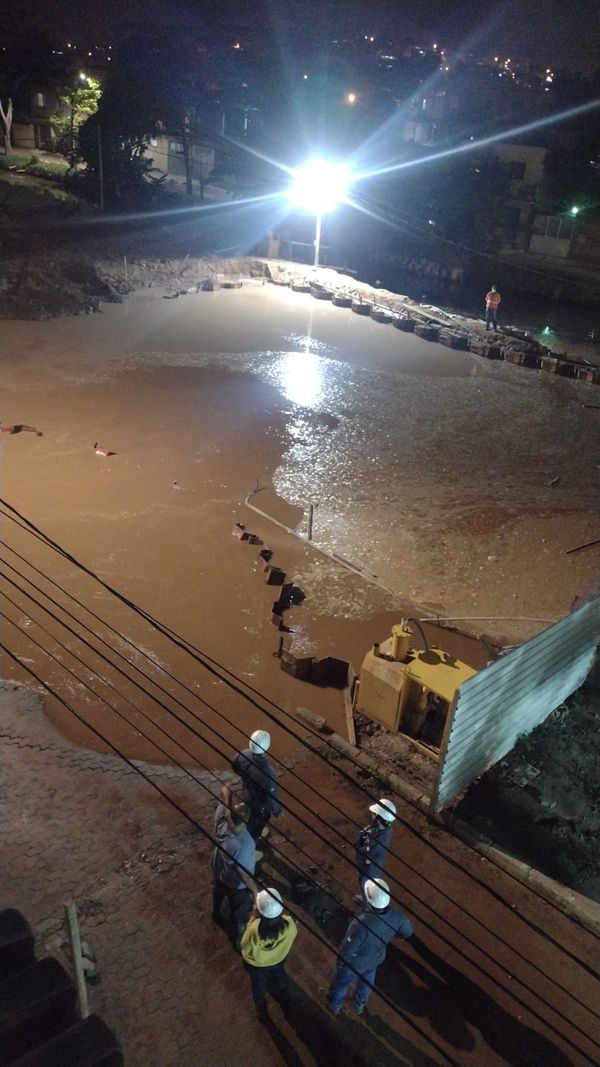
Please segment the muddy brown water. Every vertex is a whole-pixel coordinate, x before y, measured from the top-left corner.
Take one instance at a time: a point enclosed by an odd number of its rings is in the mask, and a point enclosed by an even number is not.
[[[557,619],[598,571],[600,549],[565,557],[565,549],[600,535],[596,501],[600,455],[597,412],[582,407],[596,398],[593,388],[442,348],[285,289],[256,286],[168,301],[147,290],[95,317],[3,324],[1,422],[34,424],[45,433],[0,436],[3,498],[110,584],[289,711],[299,704],[326,714],[332,725],[344,733],[343,699],[335,690],[318,690],[283,675],[274,656],[279,636],[269,619],[274,593],[257,564],[258,549],[233,539],[231,525],[241,520],[275,551],[275,561],[307,592],[307,601],[287,616],[298,652],[349,659],[358,668],[364,653],[412,603],[414,611],[490,619],[470,626],[510,642],[526,638],[545,626],[511,619]],[[71,564],[3,515],[3,592],[3,611],[21,627],[3,624],[4,642],[129,755],[224,765],[230,753],[265,717]],[[128,637],[138,646],[133,658],[151,677],[144,694],[85,648],[29,599],[66,606],[69,599],[41,575],[51,578],[105,621],[94,620],[70,602],[69,610],[129,656]],[[247,510],[242,500],[257,481],[263,487],[255,503],[290,526],[301,528],[305,507],[313,501],[317,544],[364,567],[398,595],[388,595]],[[47,698],[47,712],[62,731],[82,744],[101,745],[60,703]],[[89,681],[92,669],[110,679],[97,690],[132,722],[131,726],[63,671],[61,661]],[[289,732],[273,724],[276,752],[284,756],[294,742]],[[165,678],[142,653],[167,666],[188,690]],[[209,733],[220,755],[195,736],[186,725]],[[26,678],[12,662],[2,661],[3,676]],[[464,658],[480,656],[474,644],[460,647]],[[179,716],[179,721],[154,701],[156,696]],[[161,676],[169,697],[152,687]],[[93,443],[116,454],[97,456]],[[142,730],[165,749],[161,754]]]

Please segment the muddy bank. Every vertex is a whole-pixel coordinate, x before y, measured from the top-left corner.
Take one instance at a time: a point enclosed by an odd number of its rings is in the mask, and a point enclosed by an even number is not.
[[[140,287],[155,288],[169,295],[175,295],[216,274],[223,276],[264,276],[264,269],[258,260],[232,260],[215,257],[174,260],[128,259],[122,255],[116,260],[105,260],[62,252],[55,255],[43,254],[6,258],[0,268],[0,318],[17,319],[44,319],[67,315],[89,314],[102,311],[103,303],[120,303],[127,294]]]
[[[261,282],[267,282],[309,292],[313,290],[334,293],[339,300],[347,299],[363,305],[367,313],[373,308],[383,323],[389,315],[409,318],[411,329],[434,326],[436,341],[439,330],[445,331],[443,343],[458,349],[488,344],[490,338],[481,319],[444,311],[437,306],[421,303],[407,296],[371,285],[331,268],[313,268],[283,260],[269,260],[254,256],[233,258],[213,255],[157,258],[151,255],[107,255],[109,248],[114,247],[114,239],[108,239],[103,249],[84,242],[77,256],[65,250],[52,255],[42,252],[5,258],[0,271],[0,318],[35,319],[101,312],[104,303],[119,303],[131,292],[141,289],[154,289],[167,299],[181,299],[200,290]],[[516,363],[539,363],[551,350],[525,330],[508,325],[500,328],[498,343],[511,349],[513,354],[505,357]],[[565,355],[558,373],[577,374],[577,354],[573,354],[573,368],[568,365],[571,357]],[[589,362],[587,358],[578,356],[582,366]]]

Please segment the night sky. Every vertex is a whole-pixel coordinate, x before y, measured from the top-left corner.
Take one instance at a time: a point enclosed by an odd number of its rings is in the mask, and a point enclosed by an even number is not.
[[[294,28],[308,25],[329,36],[356,31],[382,36],[388,31],[429,43],[436,39],[450,47],[490,54],[497,52],[518,59],[525,59],[589,73],[600,66],[600,0],[462,0],[366,0],[188,0],[67,0],[4,0],[6,9],[24,13],[50,30],[65,34],[97,35],[99,43],[111,41],[111,28],[124,13],[150,15],[155,4],[169,11],[177,22],[189,23],[189,9],[198,25],[271,26],[280,37],[284,26],[288,40],[293,38]]]

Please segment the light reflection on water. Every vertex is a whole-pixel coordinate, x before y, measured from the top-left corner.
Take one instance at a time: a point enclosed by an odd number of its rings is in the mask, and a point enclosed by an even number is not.
[[[321,357],[310,351],[282,353],[277,372],[280,388],[286,398],[292,403],[311,408],[316,407],[322,402],[324,369]]]

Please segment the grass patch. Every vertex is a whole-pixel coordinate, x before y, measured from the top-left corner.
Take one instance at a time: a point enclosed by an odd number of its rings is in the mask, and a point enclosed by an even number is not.
[[[67,173],[69,165],[65,162],[47,161],[33,154],[29,159],[19,155],[10,154],[0,156],[0,169],[9,170],[13,168],[34,176],[48,179],[54,181],[62,181]]]

